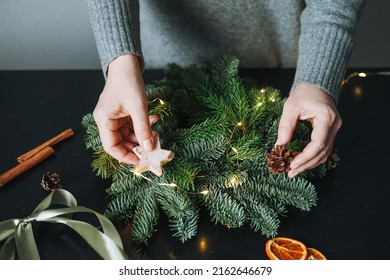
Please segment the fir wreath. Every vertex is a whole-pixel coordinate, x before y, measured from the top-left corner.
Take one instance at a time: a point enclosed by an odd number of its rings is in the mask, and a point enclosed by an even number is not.
[[[323,164],[292,179],[283,174],[276,175],[268,172],[265,154],[272,149],[276,140],[278,124],[285,98],[281,97],[280,92],[274,88],[258,89],[253,81],[239,76],[238,70],[239,60],[233,56],[225,56],[206,68],[194,66],[183,68],[175,64],[167,65],[164,78],[147,86],[149,113],[158,115],[160,119],[152,128],[160,133],[161,147],[175,152],[175,158],[164,167],[164,174],[160,177],[148,172],[138,177],[134,172],[134,166],[121,164],[103,151],[99,137],[98,130],[91,114],[83,116],[82,125],[86,128],[85,143],[87,148],[93,151],[92,171],[104,178],[111,178],[113,184],[106,190],[110,200],[104,214],[115,223],[132,222],[132,239],[138,243],[146,243],[153,233],[161,210],[169,217],[172,234],[183,242],[196,235],[200,208],[205,207],[209,212],[212,221],[231,228],[239,228],[247,222],[254,231],[259,231],[267,237],[276,236],[280,221],[278,216],[287,214],[287,208],[291,206],[308,212],[316,204],[317,196],[312,180],[324,176],[327,170]],[[301,151],[308,142],[311,128],[305,122],[299,122],[293,139],[287,147],[291,151]]]

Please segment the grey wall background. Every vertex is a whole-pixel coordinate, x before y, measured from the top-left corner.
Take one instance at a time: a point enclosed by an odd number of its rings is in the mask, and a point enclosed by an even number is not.
[[[0,0],[0,70],[71,69],[100,69],[100,63],[84,0]],[[390,67],[390,18],[388,14],[390,10],[390,0],[368,0],[357,30],[356,44],[350,62],[349,67]]]

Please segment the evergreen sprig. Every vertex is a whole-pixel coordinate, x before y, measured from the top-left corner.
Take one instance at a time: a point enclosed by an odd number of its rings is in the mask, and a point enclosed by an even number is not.
[[[287,214],[288,208],[293,207],[306,212],[316,205],[317,193],[311,180],[323,177],[327,171],[324,165],[305,172],[297,178],[292,179],[285,175],[270,174],[266,166],[265,155],[273,146],[276,140],[279,121],[285,100],[276,88],[257,88],[254,81],[240,76],[238,68],[239,62],[235,56],[226,56],[204,68],[200,68],[194,65],[184,68],[174,64],[169,64],[166,69],[164,78],[146,86],[147,92],[149,113],[159,115],[159,120],[153,127],[160,135],[161,147],[175,152],[175,158],[164,167],[163,175],[158,177],[149,172],[136,176],[131,165],[121,164],[103,151],[97,127],[91,114],[86,114],[81,121],[86,130],[85,140],[86,148],[93,151],[92,168],[96,175],[113,180],[107,191],[109,201],[105,214],[115,222],[132,222],[132,238],[137,242],[146,243],[153,233],[161,210],[168,218],[173,235],[183,242],[196,235],[200,210],[203,206],[209,211],[211,220],[216,223],[233,228],[240,227],[246,223],[254,230],[268,237],[275,236],[280,224],[279,216]],[[305,122],[298,124],[288,148],[294,151],[301,151],[309,141],[311,129]]]

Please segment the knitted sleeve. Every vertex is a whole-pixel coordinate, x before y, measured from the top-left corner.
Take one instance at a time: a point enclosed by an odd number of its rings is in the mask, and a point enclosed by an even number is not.
[[[133,54],[138,56],[140,61],[141,70],[144,70],[144,62],[141,47],[139,13],[139,4],[138,0],[86,0],[87,8],[89,13],[91,24],[100,58],[104,74],[106,75],[109,63],[117,57],[126,54]]]
[[[299,42],[299,50],[297,66],[293,87],[293,89],[298,85],[303,83],[312,84],[322,89],[333,97],[337,104],[341,85],[341,83],[346,71],[348,62],[351,55],[355,36],[355,30],[366,0],[306,0],[306,6],[301,15],[301,30]]]

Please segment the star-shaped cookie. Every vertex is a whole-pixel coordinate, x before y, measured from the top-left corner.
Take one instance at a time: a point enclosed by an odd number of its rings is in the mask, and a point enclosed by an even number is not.
[[[149,152],[145,151],[139,146],[135,147],[133,150],[136,155],[140,158],[139,164],[135,167],[134,173],[142,173],[146,171],[150,171],[158,176],[162,176],[162,166],[173,159],[174,155],[172,151],[161,149],[161,145],[157,134],[154,138],[155,145],[155,149]]]

